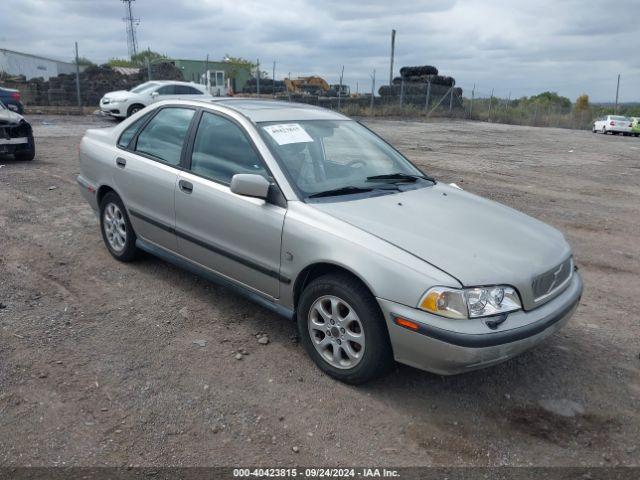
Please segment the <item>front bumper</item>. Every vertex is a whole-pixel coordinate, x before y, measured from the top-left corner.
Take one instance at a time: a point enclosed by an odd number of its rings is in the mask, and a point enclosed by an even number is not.
[[[513,312],[494,330],[490,329],[483,319],[461,320],[446,319],[423,311],[383,299],[377,298],[387,323],[395,359],[399,362],[424,370],[444,375],[451,375],[486,367],[505,361],[533,347],[564,326],[575,311],[584,288],[579,273],[575,272],[566,290],[552,300],[534,310]],[[417,323],[420,327],[419,331],[413,331],[398,325],[393,321],[397,316]]]
[[[120,102],[115,102],[103,103],[101,100],[100,106],[100,110],[102,114],[110,116],[117,117],[126,116],[126,106]]]

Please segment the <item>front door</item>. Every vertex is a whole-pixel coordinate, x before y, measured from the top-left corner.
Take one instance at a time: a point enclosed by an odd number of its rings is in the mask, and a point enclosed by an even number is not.
[[[237,173],[253,173],[269,177],[267,170],[241,127],[228,118],[205,111],[202,115],[195,137],[188,171],[180,171],[175,200],[178,253],[224,276],[255,290],[275,298],[279,297],[281,236],[286,211],[284,207],[263,200],[236,195],[230,191],[229,185],[233,175]]]
[[[173,251],[177,249],[175,231],[175,193],[184,140],[196,110],[188,108],[165,107],[159,110],[147,124],[123,147],[117,151],[115,161],[115,186],[129,212],[129,216],[136,234],[143,239]],[[123,137],[130,132],[125,130]]]

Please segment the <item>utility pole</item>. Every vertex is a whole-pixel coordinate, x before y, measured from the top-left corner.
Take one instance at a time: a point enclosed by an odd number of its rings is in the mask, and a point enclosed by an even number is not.
[[[148,47],[148,52],[146,60],[147,65],[148,81],[152,80],[151,79],[151,66],[150,51],[150,47]]]
[[[391,86],[392,85],[393,75],[395,48],[395,40],[396,30],[392,28],[391,37],[391,48],[390,65],[389,82],[389,86]]]
[[[80,76],[79,78],[80,73],[79,64],[78,47],[78,43],[76,42],[75,42],[75,52],[76,74],[76,82],[77,98],[78,106],[80,110],[81,113],[82,111],[82,106],[80,86]]]
[[[343,64],[340,77],[340,81],[338,93],[338,109],[342,108],[341,107],[341,95],[343,82],[344,66]]]
[[[132,2],[136,0],[121,0],[125,5],[125,15],[126,15],[123,19],[126,25],[127,39],[128,52],[130,57],[134,57],[137,53],[137,49],[136,28],[140,21],[139,19],[133,17],[132,8]]]
[[[474,101],[475,91],[475,83],[474,83],[472,91],[471,101],[470,103],[469,118],[473,117],[472,116],[473,105]]]
[[[617,115],[618,109],[619,92],[620,82],[620,74],[618,74],[617,80],[617,84],[616,95],[614,113],[616,113]]]
[[[453,103],[453,89],[455,84],[455,80],[451,86],[450,92],[449,111],[451,114]]]
[[[374,103],[375,83],[375,69],[373,70],[372,79],[371,95],[370,104],[370,108],[372,111],[374,107]]]
[[[257,93],[258,97],[260,94],[260,62],[258,58],[257,60],[256,75]]]
[[[205,66],[205,84],[207,88],[208,93],[211,94],[210,76],[209,69],[209,54],[206,55]]]
[[[275,75],[276,66],[276,62],[274,59],[273,63],[272,76],[272,89],[273,97],[275,100],[276,96]]]
[[[425,103],[425,111],[428,111],[429,107],[431,91],[431,83],[429,80],[427,83],[427,87]]]
[[[492,89],[489,103],[488,114],[488,122],[491,122],[491,114],[492,102],[494,93],[494,89]]]

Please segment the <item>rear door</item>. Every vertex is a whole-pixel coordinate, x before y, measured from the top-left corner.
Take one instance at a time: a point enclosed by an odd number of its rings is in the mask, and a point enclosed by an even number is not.
[[[228,117],[204,111],[194,134],[193,146],[187,160],[187,169],[179,173],[179,187],[176,191],[176,227],[178,250],[180,254],[224,276],[255,290],[275,298],[279,296],[280,277],[280,255],[282,230],[287,204],[273,185],[274,201],[268,201],[236,195],[230,191],[230,180],[235,173],[247,173],[260,174],[271,180],[271,176],[243,128]]]
[[[170,106],[158,109],[143,120],[137,131],[133,132],[125,130],[120,138],[119,150],[115,159],[115,185],[128,211],[134,229],[138,237],[175,252],[177,248],[175,232],[175,190],[186,138],[196,109]]]
[[[172,84],[167,84],[169,85],[164,85],[159,88],[154,92],[158,94],[152,96],[154,102],[171,99],[176,99],[180,97],[176,91],[176,85]]]
[[[186,100],[195,100],[199,99],[204,98],[204,93],[196,88],[188,85],[175,85],[175,90],[177,97]]]

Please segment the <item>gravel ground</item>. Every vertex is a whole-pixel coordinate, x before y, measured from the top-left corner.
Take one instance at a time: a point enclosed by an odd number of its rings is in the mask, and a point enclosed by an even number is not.
[[[390,376],[360,388],[340,384],[318,372],[296,341],[294,325],[220,287],[148,256],[129,266],[114,261],[102,244],[97,219],[80,195],[74,179],[78,172],[77,145],[86,127],[108,126],[110,121],[93,117],[33,117],[38,153],[33,163],[0,160],[0,466],[43,465],[273,465],[335,466],[340,465],[548,465],[559,466],[638,465],[640,458],[640,321],[638,313],[640,249],[640,139],[597,135],[587,132],[450,121],[427,123],[375,120],[367,123],[432,175],[521,210],[563,230],[572,245],[586,284],[582,304],[568,326],[540,347],[502,365],[454,377],[442,377],[401,366]],[[259,334],[267,334],[269,342],[258,343]]]

